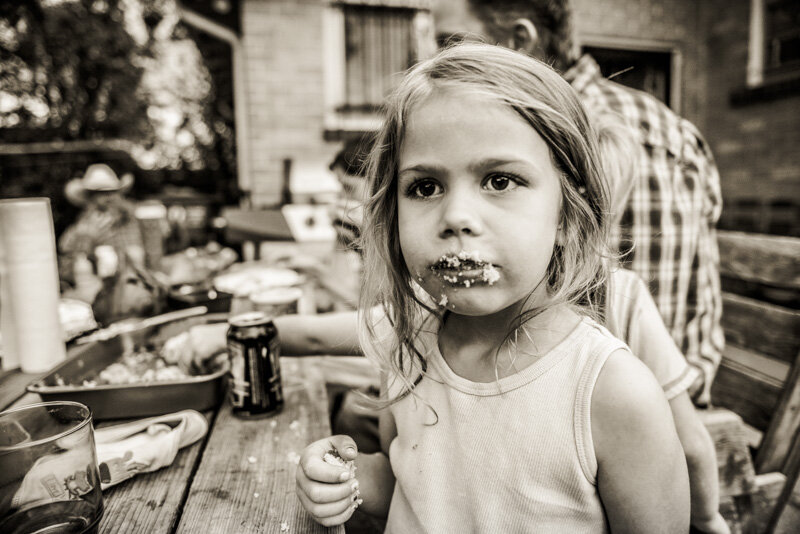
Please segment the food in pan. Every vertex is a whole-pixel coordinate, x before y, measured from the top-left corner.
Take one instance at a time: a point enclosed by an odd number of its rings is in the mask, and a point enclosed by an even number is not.
[[[190,376],[177,365],[170,365],[159,355],[153,351],[143,350],[136,350],[123,355],[120,360],[111,364],[99,372],[95,378],[85,379],[80,385],[87,387],[92,387],[100,385],[116,385],[182,380]],[[63,378],[57,376],[56,381],[57,385],[76,385],[67,383]]]

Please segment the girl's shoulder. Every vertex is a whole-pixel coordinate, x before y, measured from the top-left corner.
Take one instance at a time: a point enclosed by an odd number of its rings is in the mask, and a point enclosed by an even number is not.
[[[609,328],[590,317],[585,316],[576,330],[583,333],[578,336],[573,336],[577,341],[584,345],[588,345],[605,354],[610,354],[618,350],[626,352],[631,352],[624,341],[620,338]]]
[[[612,435],[617,432],[628,434],[635,433],[662,432],[667,430],[663,422],[671,420],[671,412],[661,387],[650,370],[626,348],[620,348],[609,355],[598,375],[592,395],[591,406],[593,433]]]

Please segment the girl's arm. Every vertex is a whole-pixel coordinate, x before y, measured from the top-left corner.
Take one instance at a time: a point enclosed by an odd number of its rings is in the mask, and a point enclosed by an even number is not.
[[[729,534],[729,529],[719,512],[719,493],[717,460],[713,441],[698,415],[685,388],[685,377],[690,371],[685,358],[673,341],[644,282],[638,276],[628,271],[614,271],[610,288],[613,293],[609,307],[609,330],[616,336],[626,342],[635,356],[645,364],[661,385],[669,401],[674,423],[687,461],[691,491],[691,524],[702,531],[715,534]]]
[[[647,367],[625,350],[619,350],[610,355],[599,375],[594,391],[591,404],[593,441],[598,465],[597,486],[613,533],[684,533],[689,531],[690,506],[688,474],[685,459],[672,418],[669,406],[657,382]]]
[[[277,316],[273,320],[278,330],[282,356],[302,356],[318,354],[335,355],[360,355],[361,351],[358,339],[358,320],[356,311],[350,312],[335,312],[316,315],[291,315]],[[197,325],[191,328],[185,346],[173,346],[182,352],[180,357],[187,366],[193,362],[202,369],[210,358],[226,350],[228,323],[213,323],[204,325]]]
[[[360,503],[364,512],[380,517],[387,517],[392,497],[395,480],[388,457],[389,445],[397,432],[390,411],[386,408],[380,415],[380,428],[382,451],[374,454],[359,454],[355,443],[351,437],[344,435],[336,435],[312,443],[303,451],[296,472],[296,493],[303,506],[316,521],[325,526],[341,525],[350,518]],[[323,460],[325,453],[333,449],[346,461],[354,460],[355,474],[346,466],[331,465]]]
[[[387,518],[394,488],[395,478],[389,460],[389,445],[397,434],[393,416],[388,408],[381,411],[379,418],[379,430],[381,445],[381,452],[368,455],[361,454],[356,460],[356,474],[360,484],[363,501],[362,511],[381,518]],[[365,471],[370,474],[361,483],[362,475]]]

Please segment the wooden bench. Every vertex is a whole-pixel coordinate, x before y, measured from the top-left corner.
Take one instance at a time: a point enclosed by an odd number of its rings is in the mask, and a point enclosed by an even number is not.
[[[753,454],[756,477],[749,496],[752,513],[762,515],[744,526],[742,531],[761,532],[800,532],[800,488],[797,483],[800,465],[800,324],[800,238],[771,236],[751,233],[720,231],[719,235],[720,263],[723,292],[723,326],[726,338],[726,348],[711,390],[712,405],[729,409],[740,416],[745,424],[745,436]]]

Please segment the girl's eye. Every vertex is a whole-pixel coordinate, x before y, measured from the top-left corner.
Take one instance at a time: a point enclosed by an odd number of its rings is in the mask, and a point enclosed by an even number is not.
[[[484,182],[484,187],[493,191],[502,191],[514,189],[520,184],[512,177],[502,174],[493,174],[486,178]]]
[[[436,195],[441,192],[441,186],[432,180],[420,180],[411,185],[408,190],[408,196],[419,198],[428,198]]]

